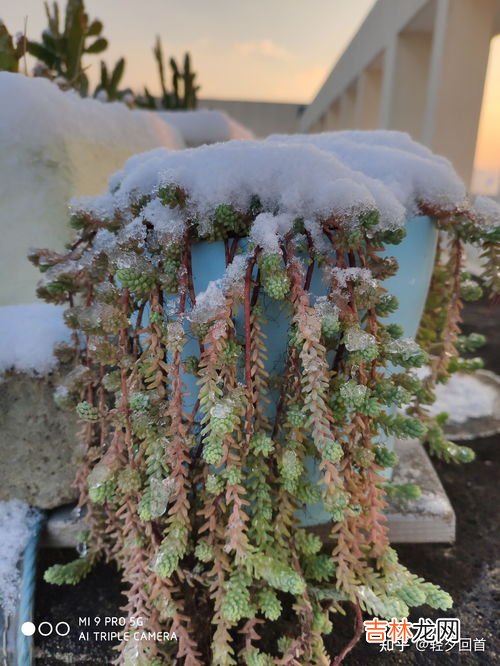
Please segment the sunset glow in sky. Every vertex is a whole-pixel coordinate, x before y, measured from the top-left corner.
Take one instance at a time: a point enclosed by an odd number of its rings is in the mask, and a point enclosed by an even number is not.
[[[125,84],[139,91],[145,83],[151,91],[158,92],[157,73],[151,50],[156,34],[161,35],[166,54],[180,57],[188,49],[191,53],[202,89],[199,96],[214,98],[304,102],[310,101],[374,4],[375,0],[256,0],[249,2],[222,0],[86,0],[86,6],[91,18],[100,18],[104,24],[104,35],[109,39],[110,47],[104,54],[107,62],[112,65],[121,55],[126,57]],[[500,171],[500,36],[492,44],[476,156],[476,168]],[[42,0],[2,0],[1,17],[12,33],[23,29],[25,16],[28,20],[28,37],[37,38],[46,24]],[[98,77],[99,57],[88,58],[90,79],[95,82]]]
[[[476,151],[475,163],[478,168],[500,171],[500,35],[492,40],[483,101]]]

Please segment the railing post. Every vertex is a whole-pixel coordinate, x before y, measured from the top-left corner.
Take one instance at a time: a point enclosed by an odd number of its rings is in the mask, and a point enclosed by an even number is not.
[[[494,0],[444,0],[438,0],[435,23],[430,72],[422,137],[423,141],[436,152],[444,154],[450,159],[465,182],[470,183],[473,165],[479,119],[491,39],[494,35],[497,4]]]

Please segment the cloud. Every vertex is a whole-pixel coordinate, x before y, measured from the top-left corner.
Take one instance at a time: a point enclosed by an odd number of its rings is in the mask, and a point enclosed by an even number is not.
[[[278,61],[289,61],[294,58],[292,53],[269,39],[261,39],[263,40],[240,42],[235,44],[235,48],[240,54],[248,56],[257,56]]]

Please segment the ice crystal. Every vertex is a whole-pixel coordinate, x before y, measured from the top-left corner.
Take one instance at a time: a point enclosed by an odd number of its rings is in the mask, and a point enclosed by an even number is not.
[[[352,352],[364,350],[375,345],[376,343],[376,339],[373,335],[366,332],[358,327],[349,327],[345,333],[344,338],[344,343],[347,350]]]

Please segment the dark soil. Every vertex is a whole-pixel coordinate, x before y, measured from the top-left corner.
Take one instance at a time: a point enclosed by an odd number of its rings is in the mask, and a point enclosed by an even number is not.
[[[485,664],[493,666],[500,664],[500,642],[497,622],[500,592],[499,542],[498,531],[498,474],[500,435],[468,442],[476,452],[476,460],[468,465],[456,466],[435,462],[439,475],[455,509],[457,521],[457,541],[452,545],[422,544],[397,546],[401,561],[415,573],[441,586],[453,595],[455,607],[447,613],[433,611],[427,607],[411,614],[410,621],[422,616],[436,618],[444,615],[460,618],[462,637],[485,640],[485,652],[458,653],[457,648],[448,653],[408,649],[403,652],[381,654],[378,649],[365,643],[363,639],[344,661],[345,666],[391,665],[396,664],[424,666],[470,665]],[[107,666],[114,656],[111,643],[91,641],[78,642],[78,618],[100,616],[103,624],[105,616],[119,616],[124,599],[120,592],[119,576],[113,567],[101,565],[81,584],[73,588],[46,585],[41,578],[42,572],[49,564],[70,559],[75,555],[66,551],[42,551],[36,600],[36,622],[66,620],[73,628],[68,638],[37,639],[37,666],[58,666],[64,663]],[[484,302],[466,306],[464,332],[479,331],[488,336],[488,343],[482,351],[488,369],[500,374],[500,312]],[[349,615],[335,620],[335,632],[329,647],[334,655],[352,638],[353,617]],[[81,628],[83,632],[96,630],[95,624],[91,629]]]
[[[113,649],[114,641],[94,640],[92,632],[104,630],[105,618],[113,618],[122,615],[120,608],[127,600],[121,595],[120,576],[114,567],[100,564],[77,586],[61,586],[49,585],[43,581],[43,571],[52,564],[66,562],[75,558],[75,552],[71,550],[43,549],[40,554],[35,606],[35,624],[45,621],[55,624],[62,621],[67,622],[72,630],[67,637],[50,636],[45,638],[38,637],[35,646],[35,662],[37,666],[59,666],[63,664],[78,664],[84,666],[96,665],[103,666],[110,664],[117,655]],[[79,640],[82,632],[90,632],[89,640]],[[90,618],[90,626],[83,624],[85,618]],[[105,631],[111,631],[112,627],[106,626]]]

